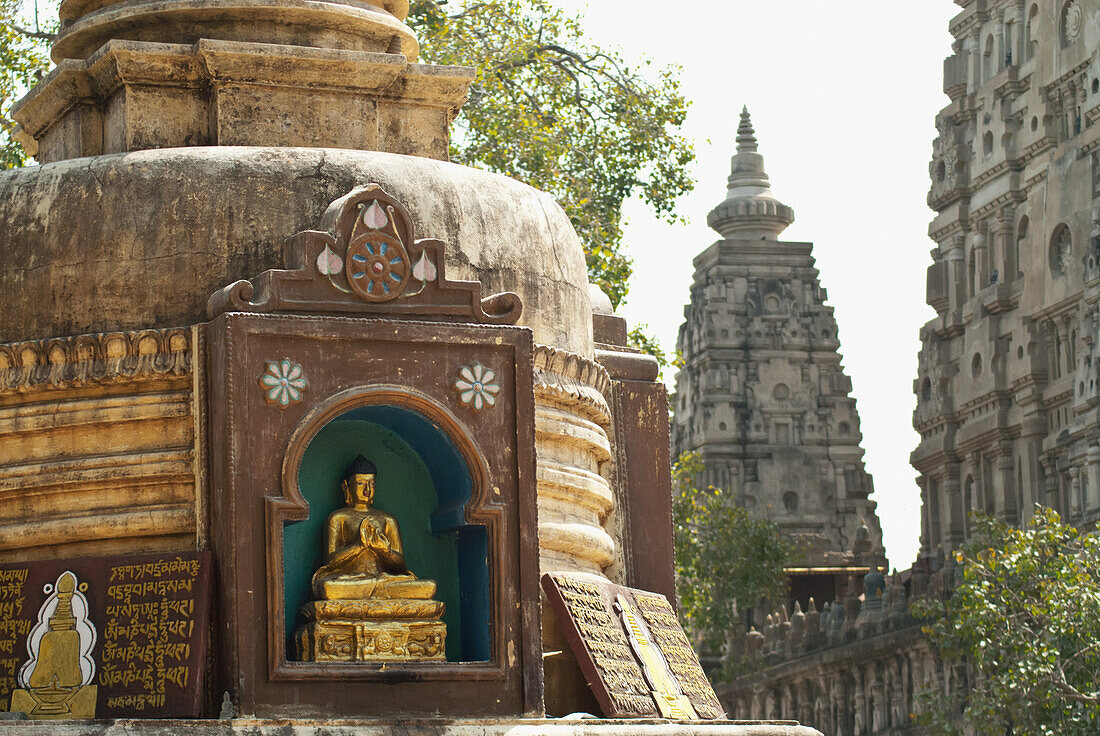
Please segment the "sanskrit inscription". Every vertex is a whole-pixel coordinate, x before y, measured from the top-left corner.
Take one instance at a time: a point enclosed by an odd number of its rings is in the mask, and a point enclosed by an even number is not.
[[[25,567],[13,567],[0,570],[0,711],[6,711],[16,684],[16,675],[26,658],[26,648],[16,648],[17,642],[24,642],[34,623],[34,611],[27,611],[25,588],[29,570]]]
[[[142,715],[147,711],[159,711],[185,693],[196,674],[193,670],[197,659],[194,652],[196,623],[195,589],[202,567],[199,560],[177,556],[141,563],[130,563],[110,566],[107,578],[105,619],[102,625],[103,639],[99,684],[108,691],[105,704],[107,714],[121,710]]]
[[[708,679],[671,606],[663,596],[648,594],[633,590],[635,600],[657,645],[663,652],[673,674],[679,682],[683,692],[691,702],[698,716],[705,719],[722,719],[725,714]]]
[[[631,651],[623,629],[611,612],[600,590],[590,583],[566,576],[552,575],[559,595],[586,651],[587,657],[595,668],[599,683],[604,691],[601,706],[610,710],[606,715],[640,717],[657,716],[658,712],[640,667]]]

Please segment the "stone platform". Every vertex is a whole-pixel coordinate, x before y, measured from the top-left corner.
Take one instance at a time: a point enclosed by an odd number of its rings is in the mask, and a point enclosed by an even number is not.
[[[172,734],[185,734],[191,736],[591,736],[822,736],[816,729],[801,726],[793,721],[739,721],[676,723],[660,720],[544,719],[481,720],[344,721],[268,720],[234,719],[230,720],[128,720],[92,721],[0,721],[0,736],[132,736]]]

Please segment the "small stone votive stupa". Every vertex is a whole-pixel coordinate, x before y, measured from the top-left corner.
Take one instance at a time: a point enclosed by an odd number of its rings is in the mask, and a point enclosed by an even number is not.
[[[20,137],[41,164],[0,174],[0,562],[211,550],[217,571],[208,682],[221,712],[259,718],[258,734],[346,717],[368,723],[366,732],[414,729],[412,718],[438,718],[417,732],[502,734],[533,719],[597,709],[586,681],[539,596],[539,572],[559,572],[673,595],[667,397],[654,359],[626,348],[626,326],[601,295],[590,295],[583,247],[563,210],[551,196],[508,178],[448,163],[449,129],[475,76],[472,69],[420,64],[405,0],[63,0],[53,70],[14,109]],[[432,572],[440,590],[397,559],[401,533],[369,508],[367,472],[351,472],[352,493],[326,546],[306,599],[288,596],[287,529],[313,517],[297,472],[314,436],[339,421],[376,426],[442,450],[412,449],[433,463],[424,531],[406,527],[408,550],[433,535],[465,535],[453,579]],[[421,297],[467,295],[470,320],[399,294],[369,313],[370,296],[337,287],[334,253],[304,251],[326,239],[351,249],[358,209],[386,202],[387,220],[367,224],[369,242],[399,242],[433,258]],[[273,284],[322,287],[310,310],[296,310],[262,289]],[[514,321],[487,321],[480,295],[508,296]],[[172,724],[135,722],[134,733],[179,732]],[[479,398],[452,389],[470,375]],[[448,607],[435,600],[454,581]],[[579,731],[600,733],[604,723],[594,720]],[[325,636],[346,638],[329,649]]]

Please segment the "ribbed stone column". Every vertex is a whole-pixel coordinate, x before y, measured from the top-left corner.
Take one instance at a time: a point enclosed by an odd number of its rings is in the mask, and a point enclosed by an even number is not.
[[[601,574],[616,560],[616,543],[605,527],[606,520],[614,505],[612,489],[607,478],[607,464],[612,457],[608,434],[611,412],[604,397],[610,389],[610,378],[602,366],[578,355],[544,346],[537,346],[535,352],[536,447],[540,558],[542,571],[569,571]]]

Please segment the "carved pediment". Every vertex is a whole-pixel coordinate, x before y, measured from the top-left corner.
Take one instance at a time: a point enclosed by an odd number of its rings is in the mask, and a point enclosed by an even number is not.
[[[302,231],[287,244],[286,269],[266,271],[249,280],[236,281],[213,294],[207,304],[210,318],[226,312],[354,314],[437,321],[508,325],[517,323],[523,307],[519,296],[510,291],[481,298],[481,283],[476,281],[451,281],[446,278],[445,242],[429,239],[415,240],[411,216],[405,207],[376,184],[356,188],[330,205],[321,221],[321,231]]]

